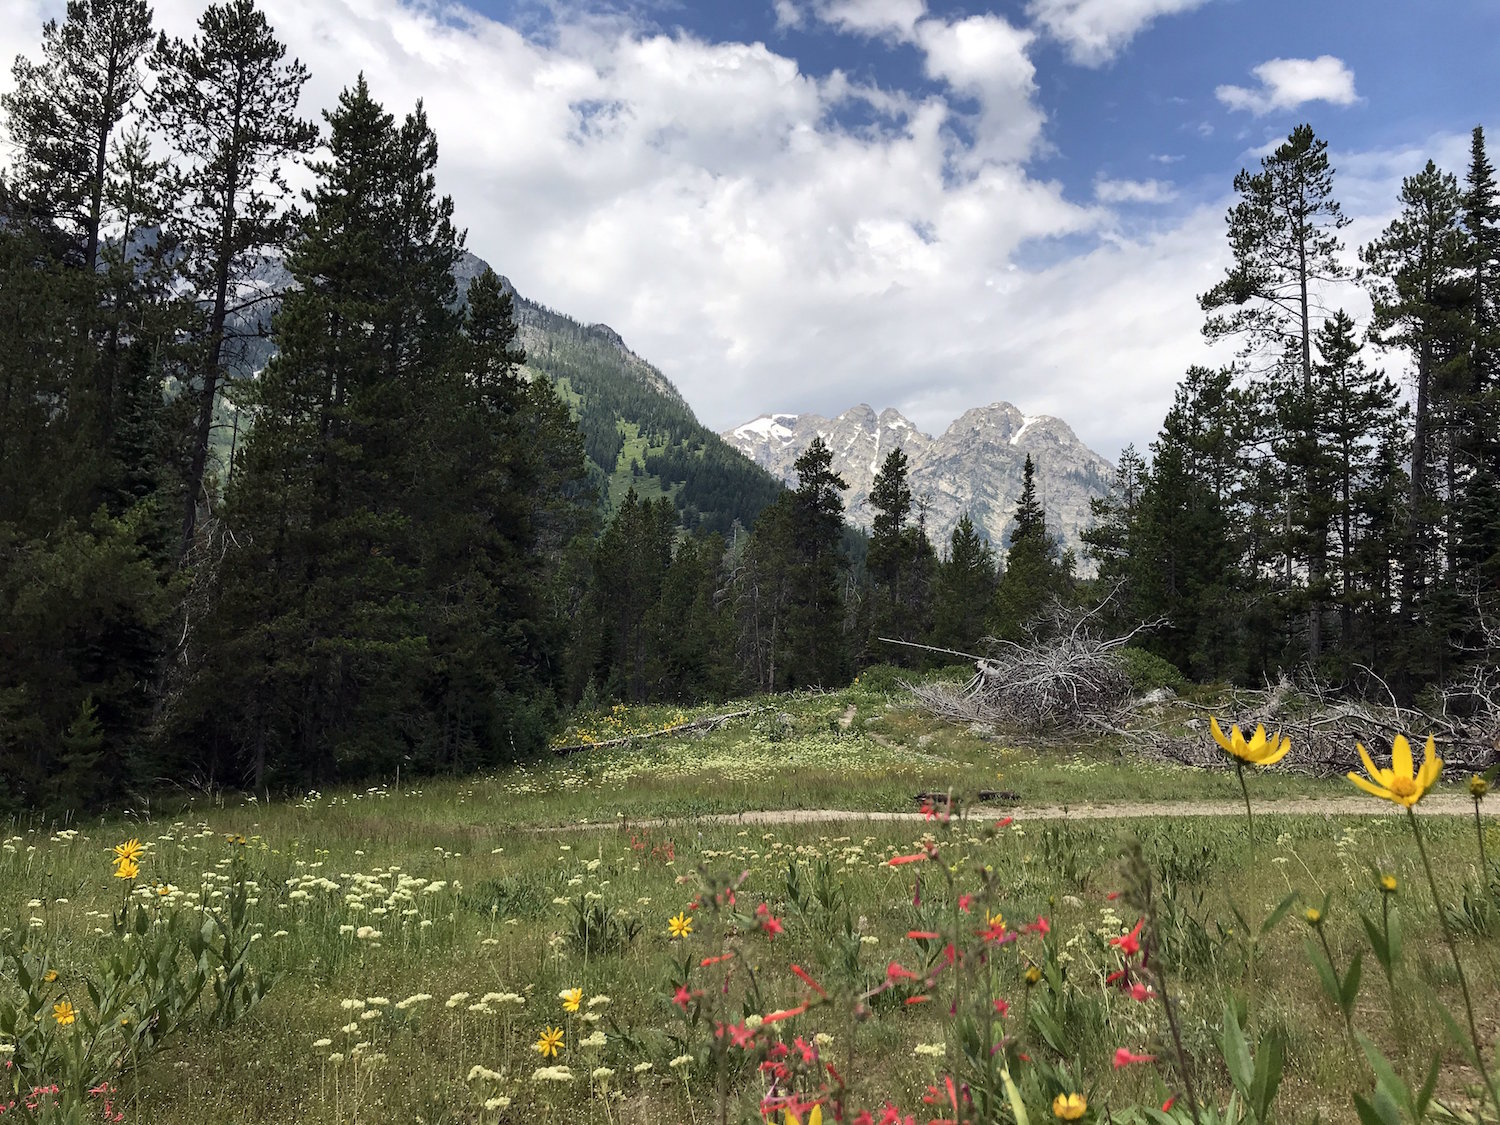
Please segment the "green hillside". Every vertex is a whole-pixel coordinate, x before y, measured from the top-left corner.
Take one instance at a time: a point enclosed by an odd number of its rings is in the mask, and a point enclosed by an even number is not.
[[[737,520],[747,528],[783,487],[775,478],[729,446],[698,421],[682,396],[658,369],[628,349],[618,334],[605,325],[585,325],[525,298],[512,290],[529,372],[550,377],[571,405],[583,434],[591,474],[595,474],[604,504],[612,511],[632,486],[641,498],[672,497],[686,529],[727,533]],[[459,265],[460,287],[471,259]]]

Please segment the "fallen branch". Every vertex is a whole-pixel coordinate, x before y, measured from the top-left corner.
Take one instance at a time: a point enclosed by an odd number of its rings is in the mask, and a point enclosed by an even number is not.
[[[659,730],[629,735],[602,741],[578,743],[555,747],[551,750],[555,756],[563,756],[583,751],[621,746],[644,740],[696,731],[706,731],[715,729],[731,720],[774,709],[768,706],[764,706],[706,717]]]

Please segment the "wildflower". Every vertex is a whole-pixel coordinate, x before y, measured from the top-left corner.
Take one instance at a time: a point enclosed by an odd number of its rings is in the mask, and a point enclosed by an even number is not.
[[[635,1074],[639,1075],[647,1072],[653,1069],[653,1064],[649,1062],[643,1062],[635,1065],[632,1069]]]
[[[1321,911],[1316,908],[1309,908],[1304,911],[1304,918],[1308,925],[1316,928],[1322,925],[1322,918]]]
[[[1357,743],[1356,747],[1369,778],[1362,777],[1352,771],[1346,775],[1356,786],[1370,794],[1411,809],[1437,781],[1442,771],[1443,760],[1435,756],[1435,742],[1429,734],[1424,751],[1424,759],[1420,768],[1414,773],[1411,747],[1405,736],[1398,734],[1392,742],[1392,767],[1388,769],[1377,769],[1363,745]]]
[[[114,847],[113,852],[115,859],[111,861],[117,864],[128,863],[137,865],[144,853],[144,847],[137,838],[132,838],[127,841]]]
[[[573,1075],[569,1067],[565,1065],[555,1065],[548,1067],[540,1068],[533,1072],[532,1081],[573,1082]]]
[[[492,1112],[501,1109],[507,1108],[511,1103],[511,1098],[502,1095],[487,1099],[484,1103],[484,1108],[488,1111]]]
[[[669,1064],[669,1068],[678,1069],[691,1066],[694,1062],[694,1057],[688,1054],[684,1054],[674,1058]]]
[[[561,991],[558,995],[564,1010],[570,1012],[579,1012],[583,997],[583,991],[581,987],[576,987],[568,990]]]
[[[54,983],[59,979],[59,975],[57,971],[48,969],[43,975],[43,979],[45,983]]]
[[[935,1058],[945,1057],[946,1047],[944,1043],[938,1042],[936,1043],[918,1043],[913,1050],[913,1054]]]
[[[559,1028],[547,1027],[532,1048],[544,1057],[555,1057],[558,1053],[564,1039],[563,1031]]]
[[[821,1104],[815,1104],[810,1111],[806,1121],[806,1125],[822,1125],[823,1118]],[[803,1125],[802,1119],[789,1107],[785,1112],[784,1125]]]
[[[1277,732],[1268,737],[1262,725],[1258,725],[1251,739],[1246,740],[1237,725],[1231,727],[1230,736],[1225,736],[1215,718],[1211,717],[1210,722],[1211,733],[1221,748],[1234,757],[1244,762],[1263,767],[1272,765],[1281,760],[1291,749],[1290,739],[1281,737]]]
[[[1085,1097],[1078,1093],[1058,1094],[1052,1103],[1052,1110],[1054,1117],[1068,1121],[1078,1120],[1086,1112],[1088,1103]]]
[[[1380,877],[1380,887],[1383,894],[1394,894],[1398,889],[1398,882],[1396,877],[1392,874],[1382,874]]]
[[[615,1076],[615,1071],[607,1067],[598,1067],[593,1070],[590,1076],[593,1081],[601,1083],[606,1083]]]
[[[692,934],[692,918],[684,912],[680,912],[668,920],[669,936],[673,939],[683,938]]]
[[[70,1000],[64,999],[53,1005],[52,1011],[53,1017],[58,1026],[70,1026],[76,1021],[76,1011]]]
[[[1488,782],[1483,776],[1477,775],[1472,775],[1469,781],[1469,791],[1471,795],[1476,801],[1484,798],[1487,794],[1489,790]]]
[[[1143,1054],[1139,1055],[1133,1054],[1126,1047],[1121,1047],[1116,1050],[1113,1061],[1114,1068],[1117,1070],[1129,1065],[1147,1062],[1155,1061],[1156,1056]]]
[[[1132,956],[1140,951],[1139,936],[1145,919],[1140,919],[1130,933],[1110,939],[1110,944],[1116,946],[1124,956]]]
[[[599,994],[589,999],[586,1006],[591,1009],[597,1007],[609,1005],[612,1001],[608,995]]]
[[[1028,985],[1034,985],[1039,983],[1042,978],[1042,972],[1039,966],[1033,965],[1026,970],[1025,979]]]
[[[114,877],[122,879],[131,880],[135,879],[139,874],[139,867],[137,863],[129,860],[118,860],[114,873]]]
[[[331,1046],[332,1040],[325,1037],[314,1041],[312,1045],[315,1048],[325,1048]]]

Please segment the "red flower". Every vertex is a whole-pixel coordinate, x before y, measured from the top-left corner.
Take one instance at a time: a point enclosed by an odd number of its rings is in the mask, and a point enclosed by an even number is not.
[[[970,893],[959,896],[958,905],[961,911],[965,913],[970,912],[970,905],[973,897]]]
[[[892,857],[888,862],[890,866],[898,866],[911,863],[924,861],[933,858],[933,853],[925,852]]]
[[[1147,1062],[1155,1061],[1156,1055],[1133,1055],[1126,1047],[1120,1047],[1115,1052],[1113,1064],[1117,1070],[1129,1065]]]
[[[1130,933],[1126,935],[1110,939],[1110,944],[1118,947],[1124,956],[1132,956],[1140,951],[1139,936],[1143,926],[1144,919],[1140,919]]]
[[[895,962],[890,962],[887,968],[887,979],[891,981],[908,980],[918,980],[919,976]]]
[[[790,967],[791,972],[804,982],[820,996],[826,998],[827,994],[799,965],[793,964]]]
[[[1139,982],[1131,984],[1129,989],[1129,993],[1135,1001],[1144,1002],[1155,998],[1155,994],[1149,988]]]
[[[1168,1098],[1161,1107],[1163,1112],[1169,1111],[1175,1103],[1176,1099],[1175,1095]]]
[[[1050,933],[1050,925],[1047,919],[1039,915],[1036,922],[1028,928],[1031,932],[1039,933],[1044,936]]]
[[[1006,817],[997,821],[995,825],[996,828],[1004,828],[1009,826],[1013,823],[1014,817]]]
[[[806,1011],[807,1005],[803,1004],[793,1008],[774,1012],[764,1017],[763,1021],[763,1025],[775,1023],[801,1014]]]
[[[673,1003],[686,1010],[693,997],[691,992],[684,986],[679,986],[676,991],[673,997]]]
[[[1008,1011],[1009,1007],[1008,1002],[1001,998],[997,998],[993,1002],[994,1009],[1002,1018],[1008,1015]]]
[[[1117,891],[1109,892],[1106,896],[1107,901],[1114,901],[1120,897],[1121,892]]]
[[[940,936],[938,932],[912,930],[906,935],[908,939],[915,940],[937,940]]]
[[[762,924],[762,929],[770,939],[774,939],[775,936],[784,932],[784,928],[782,922],[774,917],[768,917]]]

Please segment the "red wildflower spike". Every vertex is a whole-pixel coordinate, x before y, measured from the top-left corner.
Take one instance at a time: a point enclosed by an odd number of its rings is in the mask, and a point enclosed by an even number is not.
[[[1111,944],[1120,949],[1121,953],[1127,956],[1132,956],[1140,951],[1139,936],[1144,922],[1143,918],[1138,921],[1132,931],[1126,935],[1109,939]]]
[[[1003,1018],[1008,1015],[1009,1006],[1007,1001],[1002,998],[998,998],[993,1001],[994,1010]]]
[[[1169,1111],[1174,1105],[1177,1097],[1173,1095],[1166,1100],[1161,1107],[1163,1112]]]
[[[912,930],[907,933],[907,938],[913,940],[936,940],[942,935],[933,931],[926,931]]]
[[[892,866],[898,866],[911,863],[924,861],[933,857],[927,852],[917,853],[892,857],[887,863]]]
[[[761,927],[770,939],[774,939],[775,936],[784,932],[784,927],[782,923],[779,919],[772,917],[767,917]]]
[[[790,967],[791,972],[795,975],[822,997],[826,998],[827,994],[822,987],[815,982],[799,965],[793,964]]]
[[[965,913],[969,913],[973,896],[970,894],[964,894],[959,897],[958,901],[958,905],[961,911]]]
[[[673,997],[673,1003],[679,1006],[685,1011],[692,999],[692,993],[684,986],[679,986]]]
[[[1139,1002],[1143,1002],[1154,999],[1155,995],[1153,991],[1139,981],[1130,985],[1129,992],[1133,999]]]
[[[1114,901],[1119,898],[1122,892],[1116,891],[1107,893],[1106,897],[1107,901]]]
[[[1113,1061],[1113,1066],[1117,1070],[1129,1065],[1154,1061],[1157,1056],[1144,1054],[1140,1055],[1133,1054],[1126,1047],[1121,1047],[1116,1050]]]
[[[801,1014],[806,1011],[807,1005],[803,1004],[790,1009],[782,1010],[772,1013],[764,1017],[763,1022],[763,1026],[781,1021]]]
[[[1013,823],[1014,817],[1006,817],[995,822],[995,828],[1004,828],[1009,826]]]
[[[1051,929],[1049,921],[1044,917],[1038,916],[1036,922],[1030,927],[1031,931],[1045,936],[1049,934]]]
[[[898,963],[893,961],[888,964],[887,971],[887,977],[889,981],[910,980],[915,980],[919,979],[918,975],[906,969]]]
[[[906,998],[905,1005],[914,1005],[931,1001],[932,997],[925,995],[918,995]]]

